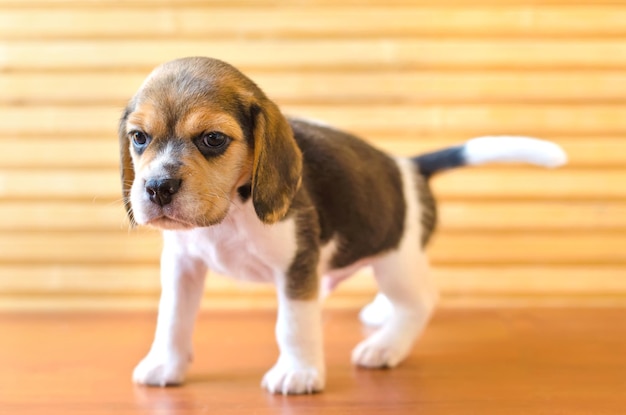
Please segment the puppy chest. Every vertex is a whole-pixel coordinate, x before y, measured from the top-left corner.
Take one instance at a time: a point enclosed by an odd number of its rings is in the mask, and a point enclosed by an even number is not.
[[[250,223],[243,221],[227,221],[223,224],[191,231],[184,242],[193,255],[202,259],[212,272],[235,278],[249,281],[272,282],[279,276],[287,271],[295,256],[295,236],[290,226],[278,225],[269,226],[265,225],[259,226],[255,223]]]
[[[274,270],[271,263],[269,263],[251,246],[249,241],[239,240],[228,240],[208,243],[200,248],[201,256],[205,261],[210,270],[225,276],[247,281],[266,282],[270,282],[274,281]]]

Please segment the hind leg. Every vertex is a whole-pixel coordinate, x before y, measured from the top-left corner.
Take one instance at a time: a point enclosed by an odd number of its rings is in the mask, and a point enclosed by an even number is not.
[[[359,318],[362,323],[368,326],[379,327],[389,319],[393,312],[393,308],[386,296],[379,292],[376,296],[373,301],[362,308],[359,314]]]
[[[409,243],[404,245],[402,249],[390,253],[376,260],[373,265],[375,275],[381,294],[387,298],[390,305],[389,314],[380,329],[356,346],[352,354],[352,361],[355,365],[370,368],[394,367],[399,363],[409,354],[414,343],[425,327],[434,309],[438,296],[436,288],[430,278],[428,270],[428,263],[425,253],[421,252],[419,245]]]

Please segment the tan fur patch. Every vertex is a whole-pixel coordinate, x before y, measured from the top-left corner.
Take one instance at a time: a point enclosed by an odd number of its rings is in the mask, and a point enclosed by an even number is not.
[[[147,133],[152,136],[160,136],[166,133],[166,126],[163,118],[160,116],[159,111],[151,102],[143,102],[138,105],[134,111],[129,114],[126,123],[126,131],[129,132],[133,130],[138,130]]]
[[[176,135],[183,137],[196,137],[204,132],[217,131],[221,132],[238,141],[243,141],[243,133],[239,124],[231,115],[223,113],[218,109],[203,108],[189,111],[176,125]]]

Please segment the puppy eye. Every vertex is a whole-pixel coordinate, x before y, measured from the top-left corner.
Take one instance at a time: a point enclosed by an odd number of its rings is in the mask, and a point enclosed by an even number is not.
[[[224,153],[229,144],[232,140],[230,137],[218,131],[211,131],[198,136],[194,140],[194,142],[199,151],[207,158],[219,156]]]
[[[216,149],[221,147],[228,143],[229,138],[225,135],[219,132],[214,131],[204,134],[202,137],[202,144],[207,147]]]
[[[135,130],[130,132],[129,135],[132,139],[133,143],[137,148],[141,148],[145,146],[148,142],[149,141],[149,137],[144,133],[140,131]]]

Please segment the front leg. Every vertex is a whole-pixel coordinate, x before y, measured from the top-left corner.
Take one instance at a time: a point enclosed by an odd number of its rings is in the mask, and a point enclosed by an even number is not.
[[[265,375],[262,382],[262,386],[272,393],[289,394],[301,394],[319,392],[325,387],[325,372],[321,315],[321,305],[318,299],[292,299],[279,288],[278,303],[278,315],[276,327],[276,335],[280,353],[278,360],[274,366]]]
[[[164,246],[161,259],[161,294],[155,338],[148,354],[135,368],[133,374],[133,379],[136,383],[155,386],[177,385],[182,383],[192,356],[192,339],[193,329],[203,293],[205,276],[208,269],[203,262],[186,254],[174,241],[164,235]]]

